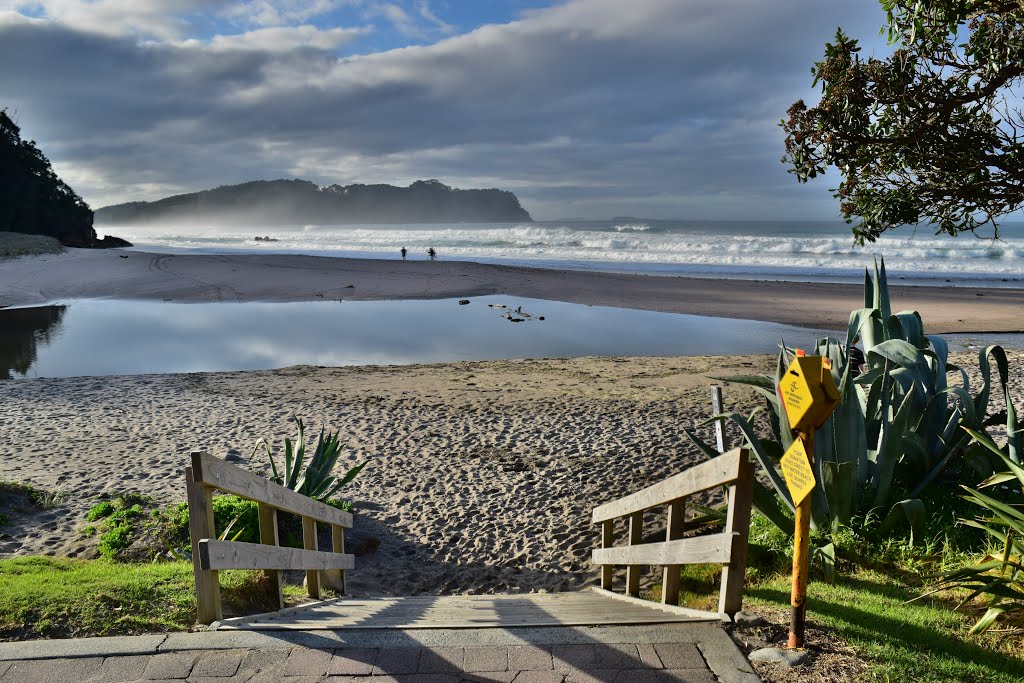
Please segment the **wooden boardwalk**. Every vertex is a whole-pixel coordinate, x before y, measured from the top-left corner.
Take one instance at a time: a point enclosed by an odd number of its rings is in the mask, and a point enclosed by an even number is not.
[[[553,626],[620,625],[719,621],[719,615],[630,598],[600,590],[547,594],[433,596],[364,598],[341,598],[267,614],[223,620],[212,625],[212,629],[281,630],[495,628]]]

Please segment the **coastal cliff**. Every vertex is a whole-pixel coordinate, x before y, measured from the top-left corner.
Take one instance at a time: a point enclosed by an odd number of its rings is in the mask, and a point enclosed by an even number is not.
[[[346,186],[334,185],[321,188],[308,180],[256,181],[174,196],[151,202],[135,202],[104,207],[96,212],[96,222],[111,225],[198,222],[233,225],[392,223],[486,222],[522,222],[533,220],[513,193],[496,189],[455,189],[435,180],[417,181],[406,187],[355,184]]]

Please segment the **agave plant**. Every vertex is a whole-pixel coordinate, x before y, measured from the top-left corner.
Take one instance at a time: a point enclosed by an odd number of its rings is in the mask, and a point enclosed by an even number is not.
[[[948,347],[943,337],[924,334],[921,318],[917,311],[891,312],[884,262],[865,274],[864,307],[851,313],[844,345],[834,338],[819,339],[812,351],[831,360],[833,376],[842,398],[836,410],[817,432],[814,445],[813,465],[818,485],[812,494],[812,526],[827,533],[849,523],[854,515],[882,517],[882,530],[888,530],[906,519],[914,530],[927,512],[919,496],[962,456],[971,439],[961,427],[984,430],[991,385],[991,359],[995,360],[1004,393],[1009,373],[1005,354],[999,346],[985,348],[979,356],[983,380],[979,393],[972,396],[967,373],[948,362]],[[731,420],[736,423],[774,488],[774,493],[763,485],[755,493],[754,506],[788,533],[793,529],[785,508],[793,509],[791,498],[776,463],[793,441],[776,388],[789,365],[793,351],[783,344],[774,375],[721,377],[723,381],[749,385],[764,397],[765,403],[749,416],[732,413],[715,416],[711,420]],[[867,362],[867,370],[855,378],[848,350],[860,337]],[[767,414],[771,437],[761,438],[752,425],[754,417],[762,411]],[[692,431],[686,431],[695,444],[709,456],[716,453]],[[959,372],[960,384],[951,386],[946,375]]]
[[[983,508],[985,515],[976,520],[960,520],[963,524],[980,529],[988,536],[991,544],[1002,549],[998,556],[989,552],[976,563],[956,570],[945,575],[936,590],[955,587],[970,590],[958,607],[981,595],[989,596],[988,610],[972,627],[971,634],[988,631],[1002,614],[1024,612],[1024,514],[1020,503],[1012,504],[965,486],[965,499]],[[985,434],[971,430],[966,431],[972,438],[999,458],[1007,469],[991,476],[979,485],[979,490],[1013,481],[1012,489],[1018,496],[1024,489],[1024,471],[1019,458],[1024,440],[1024,432],[1014,429],[1008,431],[1006,448],[1001,448]],[[1008,415],[1015,411],[1012,402],[1007,401]]]
[[[279,470],[276,460],[266,439],[259,439],[253,449],[253,457],[261,447],[265,450],[272,469],[272,481],[315,499],[326,500],[330,498],[340,489],[352,481],[366,465],[367,461],[350,469],[340,479],[332,474],[341,452],[339,434],[341,430],[331,433],[323,426],[315,449],[307,464],[306,459],[307,446],[304,434],[304,425],[301,419],[294,417],[297,427],[297,437],[294,445],[290,438],[285,437],[283,469]]]

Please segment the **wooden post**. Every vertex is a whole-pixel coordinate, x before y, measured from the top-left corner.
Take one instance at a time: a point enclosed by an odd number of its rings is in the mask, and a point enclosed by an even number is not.
[[[610,519],[602,522],[602,531],[601,548],[611,548],[614,544],[614,519]],[[601,569],[601,588],[609,591],[613,589],[614,569],[614,565],[603,565]]]
[[[717,385],[712,385],[712,414],[716,415],[724,413],[722,388]],[[716,446],[719,453],[725,453],[724,430],[724,426],[722,420],[715,421],[715,428]]]
[[[316,522],[314,518],[302,516],[303,540],[303,547],[307,550],[318,550]],[[320,599],[321,595],[320,588],[320,576],[318,570],[307,570],[306,575],[307,593],[309,597]]]
[[[803,648],[806,611],[806,602],[809,560],[809,539],[812,495],[808,494],[796,507],[792,588],[791,599],[791,623],[787,647],[791,649]],[[814,439],[813,430],[806,434],[801,432],[797,435],[803,442],[809,460],[813,465],[814,451]]]
[[[212,489],[194,480],[192,467],[187,467],[185,471],[187,500],[189,512],[189,526],[196,590],[197,622],[208,625],[223,618],[218,579],[218,572],[214,570],[204,570],[201,566],[199,548],[199,541],[205,539],[216,539],[216,535],[212,502]]]
[[[685,497],[670,502],[667,509],[666,542],[681,538],[683,534],[685,515]],[[662,594],[662,604],[678,605],[680,588],[680,573],[681,565],[665,565],[663,569]]]
[[[642,543],[643,521],[643,511],[629,514],[629,540],[628,545],[632,546]],[[639,597],[639,584],[642,565],[627,565],[626,590],[627,595],[635,597]]]
[[[280,546],[279,537],[277,509],[263,502],[258,502],[258,509],[260,536],[260,544]],[[284,605],[282,588],[281,573],[277,570],[263,570],[270,585],[270,590],[276,594],[277,609],[282,609]]]
[[[340,595],[345,595],[345,575],[344,570],[328,570],[323,573],[323,582],[325,586],[329,587]],[[332,552],[337,553],[345,553],[344,527],[332,524]]]
[[[744,449],[744,457],[741,463],[739,477],[728,489],[727,501],[728,505],[725,532],[731,535],[730,563],[723,566],[722,584],[720,594],[719,613],[727,615],[730,619],[741,609],[746,565],[754,480],[754,467]]]

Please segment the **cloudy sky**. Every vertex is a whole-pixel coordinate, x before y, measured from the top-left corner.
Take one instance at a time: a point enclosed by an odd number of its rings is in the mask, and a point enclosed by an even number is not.
[[[827,219],[839,216],[827,180],[800,187],[779,161],[783,144],[778,122],[794,99],[813,99],[809,70],[838,26],[868,41],[868,51],[885,52],[877,34],[885,18],[876,0],[281,0],[0,0],[0,101],[28,138],[36,140],[55,168],[94,208],[257,179],[300,177],[321,183],[406,183],[432,177],[457,187],[498,187],[514,191],[535,218],[635,216],[704,219]]]

